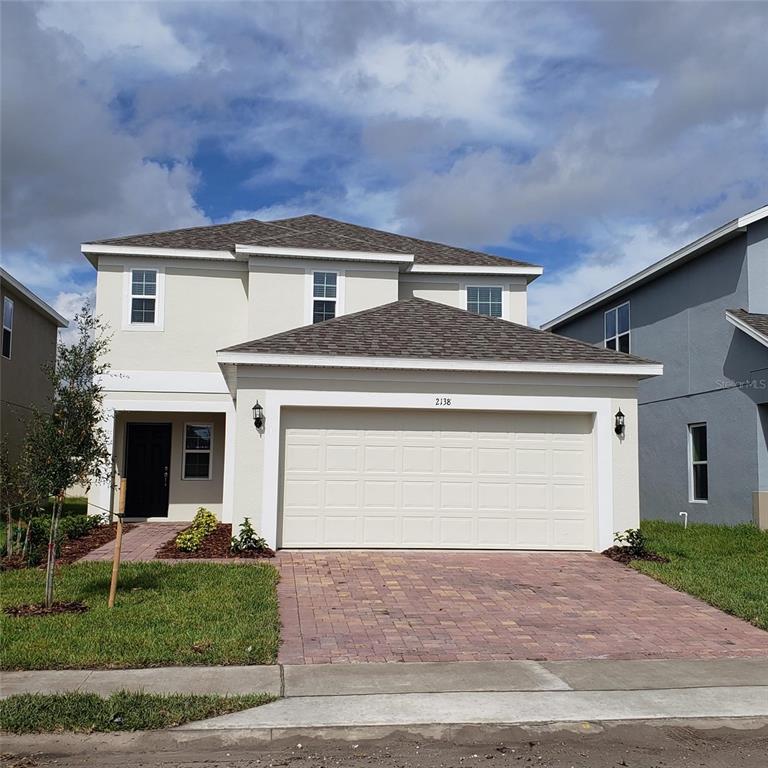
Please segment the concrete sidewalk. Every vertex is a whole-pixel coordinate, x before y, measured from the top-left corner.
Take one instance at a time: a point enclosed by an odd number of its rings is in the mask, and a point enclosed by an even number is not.
[[[234,694],[265,692],[284,697],[342,696],[379,694],[568,691],[617,691],[732,687],[765,687],[768,696],[768,658],[701,660],[589,660],[550,662],[517,661],[397,663],[237,666],[215,667],[173,667],[115,670],[55,670],[0,673],[0,698],[20,693],[92,692],[104,695],[123,689],[156,693],[207,693]]]
[[[703,660],[600,660],[549,662],[518,661],[350,664],[164,668],[138,670],[7,672],[0,677],[2,696],[25,692],[89,691],[104,694],[123,689],[160,693],[180,692],[233,694],[264,691],[283,697],[272,704],[183,726],[177,732],[236,739],[246,738],[265,741],[294,736],[329,738],[377,738],[391,732],[425,733],[425,729],[437,729],[565,723],[748,718],[768,722],[768,658]]]

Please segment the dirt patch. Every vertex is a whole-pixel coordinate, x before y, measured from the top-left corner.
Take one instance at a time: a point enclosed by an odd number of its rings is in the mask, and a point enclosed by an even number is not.
[[[89,607],[83,603],[78,601],[71,602],[54,602],[50,608],[46,608],[43,604],[27,604],[15,606],[10,606],[4,609],[5,613],[14,617],[40,616],[65,613],[83,613],[88,611]]]
[[[167,542],[157,551],[155,558],[160,559],[258,559],[271,558],[275,556],[274,551],[268,548],[262,551],[246,551],[234,553],[230,548],[232,533],[232,525],[219,523],[216,529],[203,540],[199,548],[193,552],[187,552],[177,549],[174,538]]]
[[[633,561],[638,560],[661,563],[666,563],[670,562],[669,558],[652,552],[648,552],[641,556],[633,555],[629,552],[628,548],[619,546],[614,546],[603,551],[603,555],[617,562],[624,564],[628,564]]]

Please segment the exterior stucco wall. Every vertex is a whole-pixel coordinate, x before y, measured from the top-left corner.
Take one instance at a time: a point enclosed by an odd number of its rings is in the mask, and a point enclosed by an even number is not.
[[[52,390],[49,382],[42,369],[44,365],[53,363],[55,359],[58,327],[9,284],[4,281],[0,285],[0,312],[2,308],[3,298],[7,295],[14,303],[14,312],[11,355],[10,359],[0,356],[0,438],[8,449],[9,457],[12,461],[17,457],[25,436],[27,422],[34,407],[44,410],[48,407]]]
[[[473,404],[472,396],[540,397],[551,398],[553,411],[557,412],[562,399],[599,398],[609,410],[611,420],[608,426],[611,454],[610,467],[596,462],[598,477],[608,472],[612,481],[610,533],[637,526],[639,519],[639,497],[637,469],[636,392],[634,384],[614,377],[609,381],[568,376],[482,375],[415,372],[409,375],[388,371],[346,372],[344,380],[332,372],[296,371],[255,372],[242,367],[237,376],[237,391],[235,481],[233,517],[236,525],[246,516],[261,523],[261,532],[274,542],[268,527],[277,525],[276,520],[272,521],[273,511],[263,508],[264,484],[274,479],[269,447],[265,448],[267,432],[277,427],[267,418],[263,430],[256,430],[252,421],[251,406],[257,401],[267,406],[271,398],[287,391],[314,393],[339,393],[339,405],[344,405],[346,392],[350,400],[360,393],[386,395],[397,394],[421,396],[420,402],[432,402],[432,396],[447,396],[463,403],[459,410],[471,410],[481,407]],[[613,434],[612,416],[620,406],[627,416],[628,429],[624,441]],[[445,409],[445,416],[450,424],[450,411]]]
[[[169,260],[135,257],[128,259],[103,255],[100,259],[97,280],[96,312],[107,321],[113,334],[109,358],[113,370],[122,370],[219,372],[216,356],[216,350],[248,339],[248,277],[245,264],[221,264],[211,261]],[[164,291],[158,300],[163,302],[164,330],[142,329],[123,330],[123,316],[125,301],[125,271],[131,268],[155,268],[160,266],[165,269]]]
[[[640,496],[642,517],[679,520],[682,510],[688,513],[690,522],[744,523],[752,518],[752,493],[758,489],[758,444],[765,439],[758,425],[757,403],[765,402],[768,394],[768,350],[725,321],[725,310],[749,306],[755,288],[753,259],[766,257],[764,239],[756,238],[751,226],[747,234],[741,234],[669,273],[559,327],[556,333],[602,345],[604,311],[630,300],[632,353],[664,364],[664,376],[641,381],[638,388],[640,432]],[[689,502],[688,424],[706,421],[708,430],[710,497],[707,503]]]
[[[527,284],[524,278],[516,278],[478,275],[473,277],[420,274],[406,274],[400,276],[399,299],[405,299],[413,297],[421,298],[461,308],[466,310],[466,286],[499,286],[503,287],[504,319],[524,325],[527,324]]]

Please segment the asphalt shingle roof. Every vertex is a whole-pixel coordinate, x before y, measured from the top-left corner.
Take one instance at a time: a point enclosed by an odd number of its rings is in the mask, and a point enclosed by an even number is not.
[[[743,309],[734,309],[729,311],[733,316],[763,335],[768,336],[768,314],[751,313]]]
[[[174,230],[92,241],[96,244],[167,248],[215,250],[233,250],[236,244],[275,247],[309,248],[413,254],[415,264],[471,266],[533,266],[528,263],[494,255],[387,232],[315,215],[308,215],[268,222],[253,219],[225,224]]]
[[[410,298],[230,347],[220,351],[289,355],[367,356],[376,357],[521,362],[557,362],[623,364],[645,364],[650,361],[507,321],[473,314],[457,308],[419,298]]]

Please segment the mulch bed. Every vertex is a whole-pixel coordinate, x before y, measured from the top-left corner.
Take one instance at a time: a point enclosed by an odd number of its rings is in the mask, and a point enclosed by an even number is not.
[[[628,564],[635,560],[639,560],[662,563],[666,563],[670,562],[669,558],[652,552],[648,552],[642,556],[635,556],[631,554],[626,547],[617,546],[613,546],[601,552],[603,555],[623,564]]]
[[[54,602],[50,608],[46,608],[43,604],[27,604],[7,607],[3,610],[7,614],[16,617],[39,616],[64,613],[83,613],[89,610],[89,607],[83,603],[78,601],[71,602]]]
[[[116,523],[99,526],[83,537],[71,540],[67,539],[62,543],[60,553],[56,560],[57,566],[70,564],[78,560],[90,552],[114,540],[116,536]],[[31,567],[45,568],[45,562],[30,566],[27,560],[19,555],[14,555],[10,557],[3,557],[0,561],[0,571],[5,571],[21,569]],[[136,525],[124,524],[123,529],[124,534]]]
[[[63,565],[73,563],[90,552],[114,540],[116,536],[117,522],[97,527],[84,537],[73,540],[66,540],[62,545],[60,554],[57,558],[57,564]],[[124,524],[123,529],[123,535],[136,525]]]
[[[235,553],[230,549],[230,545],[232,534],[232,525],[219,523],[216,530],[207,536],[196,551],[188,552],[177,549],[175,543],[175,537],[163,545],[157,552],[155,556],[156,559],[258,559],[271,558],[275,556],[274,550],[268,549],[261,551],[247,551]]]

